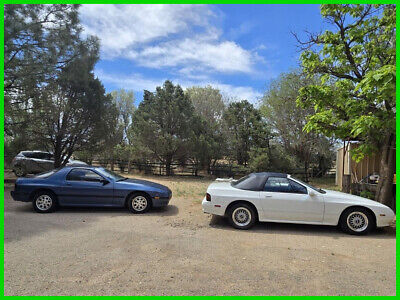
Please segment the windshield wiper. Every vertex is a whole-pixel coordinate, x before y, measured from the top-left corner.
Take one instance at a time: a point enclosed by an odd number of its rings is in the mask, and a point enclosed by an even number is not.
[[[129,178],[122,178],[115,181],[118,181],[116,182],[127,180]]]

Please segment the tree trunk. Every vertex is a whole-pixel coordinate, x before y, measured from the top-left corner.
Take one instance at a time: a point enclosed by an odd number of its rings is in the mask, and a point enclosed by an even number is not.
[[[304,173],[305,171],[304,176],[305,176],[304,179],[305,182],[308,182],[309,178],[308,177],[308,161],[305,161],[304,164]]]
[[[168,159],[167,157],[165,162],[166,170],[166,176],[170,176],[171,174],[171,167],[172,159],[168,157]]]
[[[127,166],[128,170],[128,174],[130,174],[131,170],[131,156],[129,152],[128,164],[128,168]]]
[[[53,154],[54,158],[54,166],[55,168],[59,168],[62,164],[62,157],[61,142],[61,138],[57,135],[54,142],[54,150]]]
[[[341,191],[345,193],[350,193],[351,189],[351,175],[345,174],[344,176],[343,174],[342,181],[342,187]]]
[[[390,207],[394,210],[394,200],[392,192],[393,188],[393,180],[395,169],[395,134],[390,134],[386,139],[385,143],[381,149],[381,158],[379,176],[380,174],[379,181],[375,196],[375,200]]]

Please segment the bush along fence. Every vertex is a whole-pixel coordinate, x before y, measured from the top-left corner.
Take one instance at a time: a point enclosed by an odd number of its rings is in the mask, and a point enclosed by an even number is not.
[[[240,166],[228,164],[218,164],[205,168],[202,167],[197,164],[188,163],[184,164],[180,163],[171,163],[171,174],[175,176],[202,176],[206,175],[216,177],[226,177],[239,178],[255,171],[250,168],[245,166]],[[156,175],[165,176],[167,173],[165,164],[161,162],[144,162],[120,160],[100,159],[87,162],[94,166],[102,166],[111,170],[123,173],[133,173],[137,172],[146,174],[147,175]],[[323,174],[318,170],[310,167],[306,172],[303,167],[298,169],[282,170],[258,170],[258,172],[282,172],[287,173],[307,181],[309,178],[320,177],[335,177],[335,171],[329,171]]]

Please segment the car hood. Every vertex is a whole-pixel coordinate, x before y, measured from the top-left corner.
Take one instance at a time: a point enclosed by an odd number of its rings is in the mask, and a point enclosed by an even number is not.
[[[336,191],[329,190],[323,189],[327,193],[323,195],[326,200],[339,200],[342,202],[348,202],[353,204],[366,205],[371,205],[376,206],[387,207],[386,206],[376,201],[371,200],[369,199],[354,195]]]
[[[145,180],[137,179],[127,179],[125,180],[117,182],[120,184],[129,185],[141,186],[145,186],[162,190],[170,191],[170,189],[164,185],[149,181]]]

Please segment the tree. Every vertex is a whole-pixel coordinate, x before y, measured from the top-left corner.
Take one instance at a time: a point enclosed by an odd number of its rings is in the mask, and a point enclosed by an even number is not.
[[[294,71],[289,73],[284,73],[276,80],[272,82],[269,89],[262,98],[262,104],[260,110],[265,119],[270,125],[276,136],[276,141],[282,145],[287,154],[297,158],[297,162],[303,164],[306,180],[310,165],[313,160],[317,162],[317,166],[319,166],[326,171],[327,165],[321,163],[327,160],[332,161],[332,153],[330,141],[324,136],[318,133],[312,132],[308,132],[303,130],[309,116],[313,115],[314,111],[313,107],[303,108],[296,106],[296,101],[299,94],[299,90],[303,87],[316,83],[316,78],[309,78],[304,74],[298,71]],[[274,158],[270,154],[270,159]],[[323,172],[323,170],[318,171]]]
[[[263,141],[263,137],[265,138],[263,123],[259,111],[250,103],[246,100],[241,100],[243,101],[230,103],[224,114],[224,118],[230,135],[231,149],[239,165],[246,165],[249,160],[252,147],[256,145],[258,141]]]
[[[132,123],[132,120],[135,108],[135,99],[133,91],[128,91],[124,89],[120,89],[112,92],[111,91],[111,95],[115,103],[118,110],[118,122],[122,129],[124,137],[123,138],[127,144],[131,144],[131,141],[129,139],[129,135],[128,131]]]
[[[111,133],[115,122],[115,109],[110,96],[106,96],[104,88],[99,80],[93,76],[93,68],[99,57],[99,43],[96,37],[81,38],[81,27],[78,16],[78,5],[5,5],[5,105],[6,119],[5,134],[17,141],[26,134],[30,137],[32,144],[54,152],[55,167],[65,165],[74,151],[100,147],[106,143],[107,134]],[[25,148],[28,144],[29,140],[25,140]]]
[[[34,121],[30,130],[37,141],[41,143],[42,147],[52,151],[54,155],[55,168],[66,164],[74,151],[92,149],[103,145],[107,138],[107,133],[111,133],[116,126],[117,111],[110,95],[105,95],[105,91],[100,81],[94,77],[92,70],[97,57],[98,48],[91,49],[86,56],[76,59],[67,66],[55,81],[47,86],[42,93],[41,97],[36,100],[31,115]]]
[[[209,86],[204,87],[198,87],[196,86],[186,89],[185,93],[187,94],[193,105],[195,112],[199,115],[203,117],[205,121],[209,124],[217,124],[222,119],[223,113],[225,109],[225,104],[223,100],[222,96],[219,90]]]
[[[115,156],[117,158],[120,169],[123,170],[127,166],[130,173],[132,155],[134,151],[134,141],[130,132],[132,123],[133,116],[135,108],[134,102],[135,102],[134,92],[121,89],[111,92],[111,95],[115,104],[117,108],[118,113],[117,120],[117,130],[119,133],[119,135],[115,137],[118,138],[111,145],[111,149],[108,151],[112,153],[112,166]]]
[[[315,131],[344,140],[352,140],[361,141],[360,145],[353,154],[353,158],[359,161],[366,155],[379,150],[382,154],[382,159],[380,163],[380,178],[376,194],[376,200],[393,207],[391,194],[394,169],[395,125],[395,76],[396,42],[395,38],[396,30],[396,5],[348,5],[321,5],[321,13],[325,20],[333,26],[334,30],[328,30],[320,34],[309,34],[307,41],[298,41],[303,50],[301,58],[304,71],[312,76],[316,74],[321,76],[321,82],[301,89],[298,102],[302,107],[314,107],[316,113],[309,117],[305,129],[309,131]]]
[[[187,96],[179,85],[174,86],[171,81],[166,80],[162,87],[157,87],[155,93],[144,91],[143,101],[139,105],[134,114],[133,127],[132,129],[137,143],[142,147],[149,150],[154,156],[165,164],[166,170],[166,175],[171,175],[171,165],[173,161],[185,156],[188,148],[188,143],[192,130],[192,122],[194,114],[194,108]]]
[[[191,141],[192,148],[190,157],[193,161],[193,162],[201,167],[207,166],[207,169],[210,170],[210,166],[223,157],[226,146],[226,140],[223,128],[223,122],[222,118],[225,109],[225,105],[219,90],[211,87],[210,85],[205,87],[194,87],[188,88],[185,92],[188,96],[194,107],[194,110],[197,116],[195,119],[193,126],[193,135]]]
[[[40,97],[44,86],[56,79],[59,74],[72,60],[81,55],[81,50],[85,51],[86,45],[94,42],[91,37],[83,41],[80,36],[81,30],[78,15],[79,5],[72,5],[58,4],[52,5],[24,4],[6,4],[4,10],[4,80],[5,134],[10,135],[15,135],[16,131],[23,131],[30,120],[27,115],[33,108],[37,108],[36,100]]]

